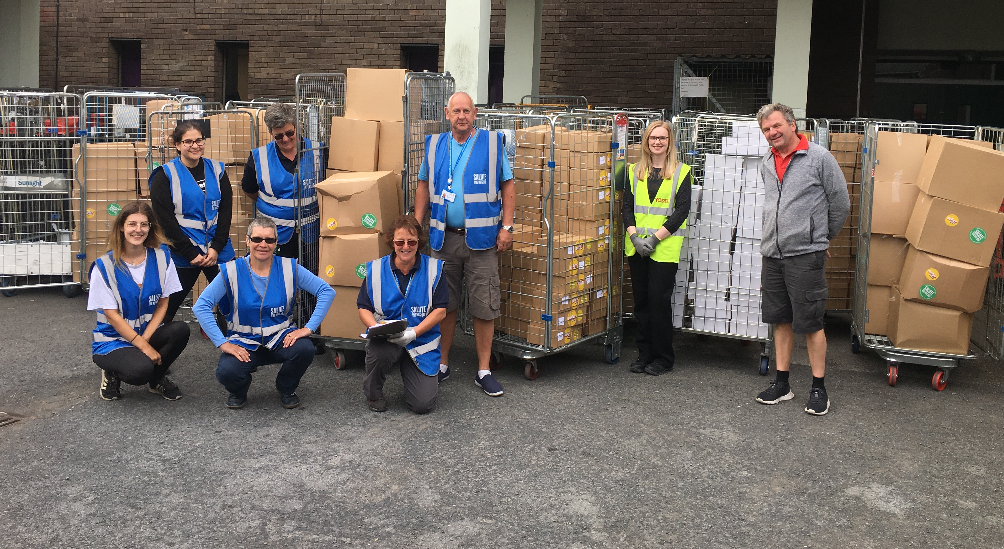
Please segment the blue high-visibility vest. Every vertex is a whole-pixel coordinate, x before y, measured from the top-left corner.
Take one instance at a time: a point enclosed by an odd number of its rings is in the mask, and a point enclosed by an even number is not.
[[[138,333],[142,334],[150,321],[163,294],[169,260],[169,250],[163,245],[156,249],[147,248],[146,263],[142,288],[136,283],[127,267],[121,264],[116,265],[111,250],[93,262],[118,304],[118,311],[124,320]],[[117,349],[132,346],[107,320],[103,310],[97,310],[97,325],[92,334],[92,354],[105,355]]]
[[[178,157],[162,166],[169,181],[175,216],[182,230],[192,244],[200,250],[202,254],[206,254],[216,234],[220,202],[222,198],[220,186],[220,178],[225,169],[223,163],[204,158],[206,192],[202,191],[189,170]],[[227,243],[218,255],[217,262],[222,263],[233,260],[236,254],[228,237]],[[191,263],[184,257],[172,251],[172,258],[178,268],[192,267]]]
[[[317,175],[321,169],[318,155],[315,151],[315,144],[305,139],[305,146],[300,158],[298,168],[301,184],[299,191],[295,174],[291,174],[283,167],[278,155],[279,151],[274,141],[252,151],[259,188],[256,206],[258,212],[274,221],[278,227],[277,236],[280,245],[289,241],[297,224],[297,208],[299,207],[300,238],[304,242],[316,242],[319,235],[319,217],[317,201],[314,188],[317,182]]]
[[[297,267],[295,259],[274,256],[264,296],[260,296],[253,283],[248,255],[221,265],[221,273],[226,285],[227,297],[219,303],[220,310],[226,317],[228,328],[227,341],[254,351],[261,344],[273,350],[287,333],[297,329],[291,318],[297,284],[295,275]]]

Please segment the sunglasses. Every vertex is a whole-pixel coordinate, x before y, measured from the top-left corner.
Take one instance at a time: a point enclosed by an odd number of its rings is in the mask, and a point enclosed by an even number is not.
[[[410,247],[417,246],[419,240],[412,239],[407,240],[394,240],[393,242],[395,246],[400,247],[404,247],[406,243]]]
[[[284,138],[291,139],[295,138],[296,132],[295,128],[282,133],[272,134],[273,139],[278,141],[280,140],[284,140]]]
[[[256,244],[264,242],[270,245],[276,244],[278,238],[272,237],[248,237],[251,242]]]

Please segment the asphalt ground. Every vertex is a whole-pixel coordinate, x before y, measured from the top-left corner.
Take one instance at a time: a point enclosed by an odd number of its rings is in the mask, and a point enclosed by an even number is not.
[[[334,370],[330,352],[316,359],[297,390],[304,404],[296,410],[281,409],[274,387],[274,365],[257,373],[244,410],[224,408],[225,393],[213,375],[219,352],[196,334],[172,373],[185,398],[172,403],[140,387],[124,386],[125,399],[109,403],[98,398],[99,372],[91,360],[89,343],[95,315],[85,310],[85,298],[66,299],[58,289],[40,289],[0,299],[0,410],[24,416],[0,429],[0,547],[780,547],[1004,547],[1001,364],[984,358],[954,370],[943,393],[930,389],[931,367],[902,366],[898,387],[887,387],[885,363],[873,353],[850,354],[848,317],[828,317],[830,414],[818,418],[803,413],[811,380],[803,343],[796,351],[791,379],[796,399],[771,407],[753,401],[769,380],[757,373],[759,346],[717,337],[678,334],[676,370],[660,377],[627,372],[635,353],[629,342],[618,365],[606,365],[602,346],[587,345],[540,360],[540,378],[528,382],[518,361],[508,360],[496,374],[507,392],[500,398],[486,397],[474,384],[473,341],[463,336],[454,355],[453,378],[443,383],[435,412],[421,417],[405,409],[399,377],[387,382],[388,412],[369,412],[361,389],[363,373],[358,355],[346,370]]]

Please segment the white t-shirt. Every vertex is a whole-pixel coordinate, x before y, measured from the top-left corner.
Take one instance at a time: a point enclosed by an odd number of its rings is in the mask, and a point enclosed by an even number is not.
[[[102,310],[107,309],[118,310],[118,305],[112,292],[95,264],[92,268],[90,274],[90,284],[88,298],[87,310]],[[168,263],[165,282],[163,290],[163,298],[183,290],[173,261],[168,255]],[[146,259],[138,265],[132,265],[125,263],[134,281],[138,284],[143,284],[146,268]]]

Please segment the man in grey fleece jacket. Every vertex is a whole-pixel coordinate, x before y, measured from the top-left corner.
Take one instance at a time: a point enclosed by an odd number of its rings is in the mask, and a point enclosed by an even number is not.
[[[836,159],[824,148],[798,134],[792,109],[778,102],[763,106],[757,114],[757,121],[772,148],[762,159],[759,171],[765,186],[765,200],[762,216],[762,310],[764,322],[774,325],[777,376],[768,389],[759,394],[755,400],[764,404],[775,404],[794,398],[788,380],[795,333],[805,334],[813,380],[805,412],[815,415],[827,414],[830,402],[824,385],[826,346],[823,320],[828,292],[825,275],[825,265],[830,240],[839,233],[849,212],[850,204],[845,180]]]

